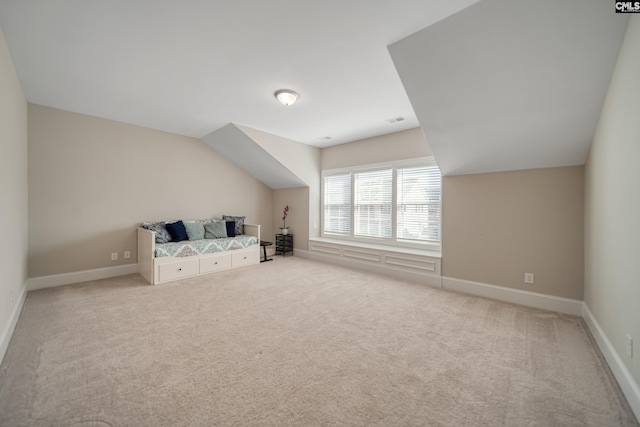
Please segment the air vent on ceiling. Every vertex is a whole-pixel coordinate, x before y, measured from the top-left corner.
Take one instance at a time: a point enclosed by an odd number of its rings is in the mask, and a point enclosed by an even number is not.
[[[393,124],[393,123],[397,123],[405,120],[405,118],[401,116],[393,118],[387,120],[387,122]]]
[[[325,136],[317,138],[318,140],[325,141],[331,140],[333,138],[330,136]]]

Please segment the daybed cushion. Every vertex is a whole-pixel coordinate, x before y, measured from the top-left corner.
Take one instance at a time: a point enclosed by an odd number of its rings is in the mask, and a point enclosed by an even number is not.
[[[157,244],[155,248],[155,257],[166,257],[170,256],[177,257],[182,257],[195,256],[210,253],[216,253],[226,251],[246,248],[253,245],[256,245],[260,242],[256,236],[246,235],[233,237],[216,239],[208,239],[193,241],[173,242],[161,244]]]
[[[198,240],[205,239],[205,226],[202,222],[198,221],[183,221],[189,241]]]
[[[243,235],[244,233],[244,222],[246,217],[244,216],[237,216],[223,215],[223,220],[228,221],[234,221],[235,223],[235,230],[234,228],[235,235]]]
[[[224,238],[229,237],[227,234],[226,221],[214,220],[209,223],[204,225],[205,234],[204,232],[204,238],[209,239]]]
[[[180,220],[174,223],[166,224],[166,228],[172,238],[172,242],[180,242],[186,240],[188,240],[188,236],[183,222]]]
[[[160,222],[156,223],[143,223],[142,228],[155,232],[155,239],[157,244],[161,244],[166,243],[171,241],[171,236],[166,229],[164,222]]]

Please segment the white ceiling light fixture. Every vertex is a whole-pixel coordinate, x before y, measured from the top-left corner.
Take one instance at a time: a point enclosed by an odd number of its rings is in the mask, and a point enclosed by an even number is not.
[[[299,97],[297,93],[291,90],[287,89],[282,89],[275,92],[274,95],[278,100],[281,103],[286,106],[289,106],[296,102]]]

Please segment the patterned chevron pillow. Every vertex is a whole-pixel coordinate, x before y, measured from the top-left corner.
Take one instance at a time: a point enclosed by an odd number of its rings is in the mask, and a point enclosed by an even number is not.
[[[171,236],[167,230],[164,222],[159,222],[155,223],[143,223],[141,227],[156,233],[156,243],[160,244],[170,242],[171,240]]]
[[[244,216],[235,216],[223,215],[223,220],[228,221],[234,221],[235,223],[235,235],[243,235],[244,233],[244,221],[246,217]]]

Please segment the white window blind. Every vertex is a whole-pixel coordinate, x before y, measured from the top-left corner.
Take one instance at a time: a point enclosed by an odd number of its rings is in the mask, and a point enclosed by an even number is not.
[[[393,170],[389,169],[358,173],[354,174],[354,236],[365,237],[388,238],[392,237],[392,210]]]
[[[322,208],[323,214],[321,236],[332,237],[359,242],[375,243],[421,249],[440,250],[441,234],[441,173],[432,158],[421,158],[382,164],[366,165],[323,171],[322,176],[323,189]]]
[[[397,239],[421,241],[440,242],[441,216],[441,175],[437,166],[428,166],[426,167],[405,168],[397,170]]]
[[[324,177],[324,232],[332,234],[350,235],[351,231],[350,223],[351,219],[351,174],[346,174],[327,176]]]

